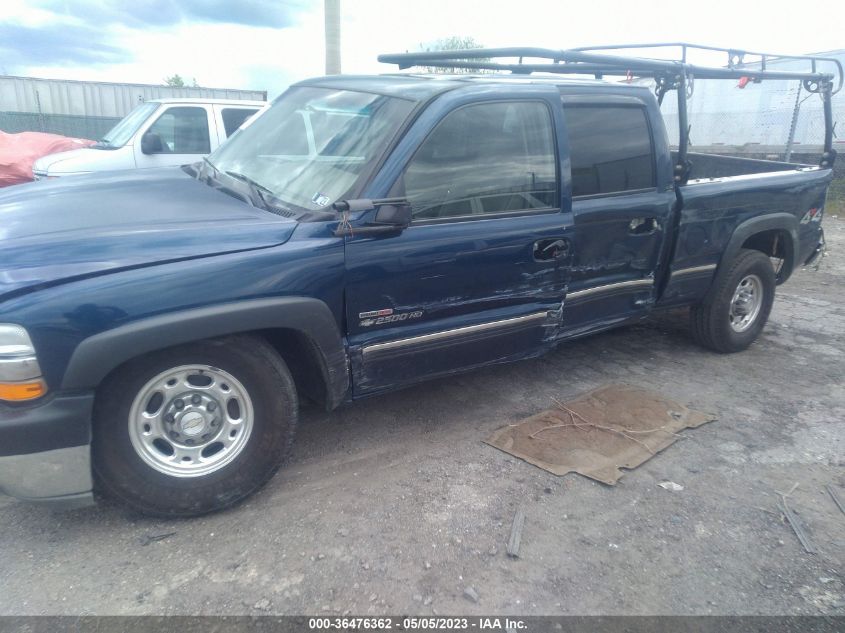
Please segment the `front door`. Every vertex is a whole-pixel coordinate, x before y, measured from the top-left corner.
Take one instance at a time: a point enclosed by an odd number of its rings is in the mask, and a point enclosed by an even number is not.
[[[635,98],[609,96],[598,102],[580,99],[564,100],[564,117],[566,122],[571,161],[572,205],[575,221],[575,251],[570,284],[564,310],[563,336],[574,336],[640,317],[646,313],[655,298],[655,277],[675,201],[668,174],[658,173],[655,158],[656,154],[646,104]]]
[[[175,166],[196,162],[211,152],[212,145],[217,146],[216,138],[210,132],[210,106],[196,105],[181,105],[167,107],[143,132],[155,135],[157,142],[144,153],[141,140],[143,134],[137,136],[134,147],[137,167],[142,168]]]
[[[408,198],[413,211],[413,223],[400,234],[376,237],[350,236],[346,245],[347,279],[347,325],[353,361],[354,394],[359,396],[471,367],[533,355],[549,345],[557,333],[570,263],[571,214],[562,211],[556,151],[560,112],[550,100],[532,95],[521,100],[450,104],[436,120],[430,111],[414,125],[431,127],[422,133],[413,130],[405,139],[426,136],[409,155],[388,194]]]

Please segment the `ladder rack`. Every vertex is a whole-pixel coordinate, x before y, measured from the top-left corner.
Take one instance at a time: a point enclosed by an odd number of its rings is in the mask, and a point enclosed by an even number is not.
[[[607,76],[649,78],[656,82],[655,92],[660,103],[669,90],[677,90],[680,138],[675,180],[685,182],[689,172],[687,149],[689,142],[689,128],[687,110],[688,89],[694,79],[750,79],[757,83],[767,80],[786,80],[801,81],[805,91],[821,94],[824,105],[825,129],[824,151],[819,165],[824,168],[831,167],[836,155],[832,147],[833,127],[831,97],[842,89],[845,73],[839,59],[814,55],[785,55],[673,42],[661,43],[609,45],[556,50],[536,47],[516,47],[422,52],[379,55],[378,61],[398,65],[400,69],[419,67],[498,71],[521,75],[529,75],[537,72],[559,74],[587,74],[599,79]],[[690,63],[691,54],[704,51],[728,54],[726,66],[710,66]],[[680,49],[680,56],[668,59],[610,54],[606,52],[635,51],[652,54],[655,49]],[[783,61],[802,61],[807,63],[807,70],[786,70],[772,69],[770,64]],[[832,65],[824,73],[819,67],[827,64]]]

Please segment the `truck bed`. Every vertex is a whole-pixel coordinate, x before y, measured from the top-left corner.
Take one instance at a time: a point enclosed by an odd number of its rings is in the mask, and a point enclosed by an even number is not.
[[[816,251],[823,239],[821,221],[826,191],[832,176],[832,170],[793,164],[737,158],[744,167],[749,163],[762,169],[766,164],[781,166],[778,171],[764,171],[699,178],[679,187],[681,206],[673,255],[666,287],[660,301],[661,306],[695,303],[703,298],[723,257],[731,258],[731,249],[751,246],[785,261],[778,277],[779,283],[785,281],[794,269],[803,265]],[[721,166],[727,171],[733,163],[731,157],[706,155],[717,160],[700,163]],[[745,244],[744,229],[753,227],[756,241],[753,245]],[[782,227],[789,224],[793,236],[785,234],[782,228],[769,230],[767,223]]]
[[[690,181],[731,177],[745,175],[785,171],[791,171],[813,167],[812,165],[785,162],[732,156],[710,153],[700,153],[690,152],[686,155],[691,164],[691,169],[689,177]],[[673,150],[672,155],[673,164],[677,164],[677,151]]]

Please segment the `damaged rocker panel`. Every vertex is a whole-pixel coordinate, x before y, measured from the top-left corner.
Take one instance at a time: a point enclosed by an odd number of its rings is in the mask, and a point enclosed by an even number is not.
[[[409,346],[452,338],[515,325],[525,323],[548,319],[549,309],[544,311],[507,319],[494,321],[411,337],[379,343],[363,347],[362,353],[366,356],[375,352],[387,351]]]
[[[631,280],[591,287],[567,293],[566,300],[573,300],[625,289],[648,288],[654,287],[654,279],[638,279],[636,280]]]
[[[680,269],[672,271],[671,276],[674,278],[682,276],[691,275],[715,270],[718,265],[714,263],[710,264],[692,267]]]

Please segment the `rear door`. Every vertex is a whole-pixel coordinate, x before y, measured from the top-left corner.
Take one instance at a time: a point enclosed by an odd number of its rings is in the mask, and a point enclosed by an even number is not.
[[[564,314],[564,333],[571,335],[642,316],[655,300],[655,279],[675,201],[668,164],[656,160],[661,153],[668,155],[664,130],[652,124],[646,103],[636,97],[580,94],[562,97],[571,159],[572,207],[574,213],[576,246]]]
[[[347,325],[352,354],[355,395],[361,395],[480,365],[534,355],[549,345],[556,335],[569,271],[571,215],[562,207],[557,146],[560,123],[559,94],[525,86],[514,95],[465,103],[450,94],[424,112],[395,152],[397,168],[382,191],[371,195],[407,197],[413,209],[413,223],[400,234],[375,237],[347,237]]]
[[[214,105],[216,128],[218,133],[219,143],[222,143],[230,137],[248,120],[260,109],[254,106],[226,105]]]

